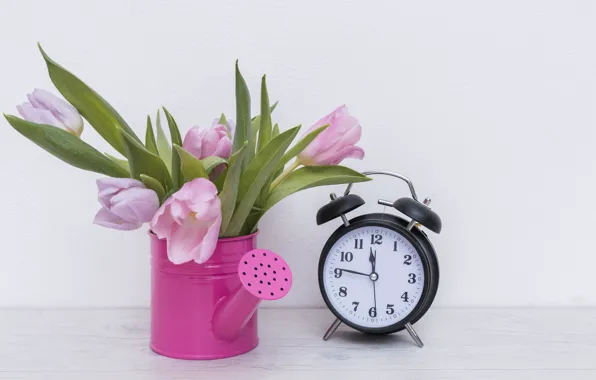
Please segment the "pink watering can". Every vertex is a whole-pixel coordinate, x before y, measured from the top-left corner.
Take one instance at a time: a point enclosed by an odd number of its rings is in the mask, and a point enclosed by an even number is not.
[[[201,265],[191,262],[180,265],[172,264],[167,258],[166,242],[151,234],[152,265],[151,348],[157,353],[171,357],[185,359],[216,359],[238,355],[254,349],[258,345],[257,322],[257,310],[261,300],[274,300],[284,297],[292,286],[292,275],[288,264],[278,255],[268,250],[256,249],[256,234],[242,237],[220,239],[213,255],[207,262]]]

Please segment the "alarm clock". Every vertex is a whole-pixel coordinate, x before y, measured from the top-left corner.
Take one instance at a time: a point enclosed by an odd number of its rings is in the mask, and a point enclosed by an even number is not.
[[[438,260],[434,249],[422,227],[439,234],[442,228],[441,218],[430,208],[430,198],[419,201],[412,182],[401,174],[383,171],[367,171],[363,175],[386,175],[406,181],[412,197],[399,198],[395,202],[379,199],[378,204],[398,210],[402,215],[382,213],[365,214],[349,220],[345,215],[366,203],[360,196],[350,193],[353,184],[349,184],[342,197],[330,194],[331,201],[319,210],[316,217],[318,226],[340,217],[343,223],[329,238],[323,248],[320,258],[318,270],[319,286],[324,301],[336,318],[322,339],[328,340],[342,323],[356,330],[369,334],[390,334],[406,329],[419,347],[424,345],[412,326],[429,310],[438,289],[439,273]]]

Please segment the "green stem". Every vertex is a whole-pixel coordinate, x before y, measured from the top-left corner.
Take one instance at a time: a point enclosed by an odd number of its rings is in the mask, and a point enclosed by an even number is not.
[[[291,172],[302,164],[297,158],[293,163],[289,166],[271,183],[270,190],[271,191],[281,183]]]

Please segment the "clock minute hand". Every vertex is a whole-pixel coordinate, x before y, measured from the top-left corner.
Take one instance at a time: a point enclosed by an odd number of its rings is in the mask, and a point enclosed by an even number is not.
[[[355,274],[366,276],[368,277],[370,275],[365,273],[354,271],[352,270],[339,268],[341,271]]]
[[[372,270],[371,275],[371,279],[373,282],[374,308],[376,312],[377,309],[376,294],[376,277],[374,280],[372,277],[373,274],[376,273],[376,252],[377,251],[373,252],[372,246],[370,249],[370,253],[369,260],[371,262]]]

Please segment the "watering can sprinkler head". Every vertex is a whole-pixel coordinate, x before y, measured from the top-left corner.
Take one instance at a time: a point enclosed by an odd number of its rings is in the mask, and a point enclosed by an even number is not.
[[[276,300],[285,296],[290,290],[292,283],[292,274],[288,265],[282,257],[271,251],[267,250],[254,250],[245,254],[240,261],[238,271],[242,284],[247,291],[255,297],[262,300]]]

